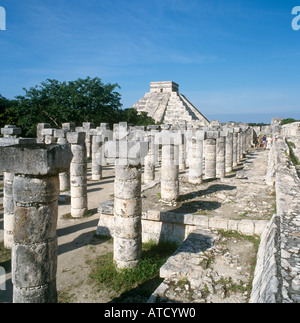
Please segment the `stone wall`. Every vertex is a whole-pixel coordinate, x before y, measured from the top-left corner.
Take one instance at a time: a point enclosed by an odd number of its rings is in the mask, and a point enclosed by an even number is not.
[[[157,243],[164,241],[180,243],[185,240],[188,235],[198,227],[205,229],[213,230],[236,231],[243,235],[252,236],[254,235],[261,236],[268,222],[264,220],[252,220],[248,219],[238,220],[223,218],[218,216],[210,217],[191,214],[184,214],[169,212],[162,212],[155,210],[150,210],[142,213],[142,241],[144,242],[153,241]],[[99,208],[100,217],[97,229],[96,234],[100,236],[105,236],[114,237],[114,220],[113,199],[102,204]]]
[[[300,221],[300,181],[295,168],[289,158],[289,149],[284,136],[280,136],[275,139],[274,149],[270,152],[269,167],[274,171],[270,171],[273,175],[275,184],[276,196],[276,205],[277,211],[263,233],[259,250],[258,255],[257,263],[250,302],[255,303],[300,303],[300,235],[299,231]]]

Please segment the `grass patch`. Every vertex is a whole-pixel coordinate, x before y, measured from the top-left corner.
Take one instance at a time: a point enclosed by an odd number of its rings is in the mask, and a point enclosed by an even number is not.
[[[241,281],[240,283],[234,283],[231,277],[227,278],[222,277],[221,279],[214,283],[223,285],[225,292],[225,297],[227,297],[232,293],[240,292],[241,294],[245,294],[246,291],[247,293],[247,297],[249,298],[251,293],[252,287],[252,283],[251,281],[247,283]]]
[[[161,243],[157,244],[151,242],[143,244],[142,258],[138,266],[133,269],[125,269],[119,270],[117,269],[113,259],[113,253],[109,253],[105,255],[98,257],[95,263],[95,267],[90,277],[92,279],[96,281],[100,285],[104,284],[106,287],[119,294],[127,292],[141,284],[153,279],[159,275],[159,269],[174,252],[177,249],[178,245],[173,243]]]
[[[237,240],[246,240],[250,242],[254,245],[255,251],[257,252],[259,247],[260,241],[260,237],[256,235],[250,236],[245,235],[241,234],[237,231],[232,231],[218,230],[218,233],[223,237],[228,239],[229,238],[233,238]]]
[[[300,165],[300,162],[296,156],[293,149],[295,148],[295,144],[292,142],[287,142],[289,149],[289,157],[291,161],[295,166]]]
[[[59,304],[68,303],[72,303],[74,299],[75,295],[73,294],[68,294],[68,292],[60,291],[57,292],[58,302]]]

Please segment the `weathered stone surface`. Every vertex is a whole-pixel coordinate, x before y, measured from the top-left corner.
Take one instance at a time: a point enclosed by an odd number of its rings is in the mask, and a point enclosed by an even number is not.
[[[33,178],[21,176],[16,176],[14,179],[14,200],[20,203],[48,203],[54,201],[56,201],[59,194],[59,189],[58,191],[59,183],[59,179],[55,176],[51,176],[46,180],[39,178]]]
[[[142,210],[141,187],[141,165],[131,165],[123,162],[119,159],[117,159],[115,165],[116,169],[115,174],[115,180],[114,187],[115,197],[114,202],[115,206],[114,215],[114,259],[118,268],[131,268],[136,266],[140,260],[142,248],[142,227],[141,222]]]
[[[138,102],[133,107],[139,112],[144,111],[148,113],[156,122],[168,124],[176,124],[193,123],[204,126],[208,126],[210,124],[209,120],[198,111],[186,97],[178,92],[178,84],[171,82],[150,82],[150,93],[148,93]]]
[[[298,233],[299,229],[300,195],[300,181],[294,166],[290,162],[286,154],[287,148],[284,138],[276,138],[273,148],[270,153],[269,164],[269,170],[275,168],[275,173],[268,178],[271,179],[275,174],[276,203],[277,213],[271,220],[262,237],[253,284],[253,288],[251,298],[251,303],[290,303],[299,302],[300,289],[296,278],[300,276],[299,257],[299,250],[300,236]]]
[[[48,204],[37,207],[27,207],[27,208],[16,206],[15,209],[14,239],[15,243],[22,243],[26,242],[27,244],[31,243],[32,244],[47,240],[56,237],[56,228],[57,216],[58,208],[57,201]]]
[[[4,147],[0,146],[0,167],[2,171],[14,173],[36,175],[49,175],[68,170],[72,156],[69,146],[65,145],[60,145],[28,144],[19,144],[19,145]]]
[[[56,276],[57,260],[57,241],[55,239],[50,242],[30,244],[27,245],[14,243],[12,252],[14,256],[12,260],[12,266],[17,269],[13,278],[13,284],[18,288],[32,288],[46,285],[55,280]],[[18,266],[22,263],[22,267]]]

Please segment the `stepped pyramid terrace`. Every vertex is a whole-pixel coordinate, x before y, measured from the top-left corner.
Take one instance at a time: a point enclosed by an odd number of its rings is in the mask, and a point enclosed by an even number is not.
[[[150,92],[145,94],[145,96],[138,101],[133,107],[139,112],[147,112],[157,123],[172,124],[193,124],[201,126],[209,126],[210,122],[183,94],[179,93],[179,85],[171,81],[165,82],[150,82]]]

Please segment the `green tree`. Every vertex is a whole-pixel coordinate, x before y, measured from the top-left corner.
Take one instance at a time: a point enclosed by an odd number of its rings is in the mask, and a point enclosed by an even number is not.
[[[16,103],[16,101],[14,100],[10,100],[4,97],[0,94],[0,128],[5,127],[3,126],[11,124],[10,125],[15,124],[13,125],[18,125],[18,119],[14,110],[14,106]]]
[[[110,122],[116,115],[121,106],[120,99],[120,94],[114,90],[119,87],[118,84],[103,84],[98,77],[94,78],[87,77],[86,79],[77,79],[76,81],[64,82],[48,79],[39,86],[32,87],[28,90],[24,88],[25,95],[16,97],[17,103],[14,108],[26,136],[35,136],[36,132],[36,127],[38,123],[49,123],[54,127],[60,128],[63,122],[73,122],[80,126],[84,122],[92,122],[96,124],[103,122]]]
[[[286,119],[285,119],[281,121],[281,125],[284,125],[296,122],[298,121],[292,118],[288,118]]]
[[[146,126],[155,124],[155,122],[151,117],[150,118],[146,112],[144,112],[138,113],[134,108],[131,108],[123,110],[120,111],[120,115],[118,119],[119,122],[124,121],[125,121],[130,124],[133,124],[139,126]]]
[[[98,126],[101,123],[108,123],[112,126],[114,123],[125,122],[137,125],[144,125],[155,124],[155,121],[144,112],[140,114],[134,109],[121,109],[121,96],[116,90],[121,87],[117,84],[102,84],[100,77],[92,78],[88,77],[85,79],[78,79],[74,81],[66,82],[59,82],[58,80],[48,79],[40,84],[27,90],[24,88],[25,94],[16,97],[16,100],[8,100],[0,95],[0,125],[10,124],[14,124],[22,128],[24,136],[36,137],[36,128],[38,123],[49,123],[56,128],[60,128],[63,122],[74,122],[77,126],[81,126],[83,122],[91,122]]]

